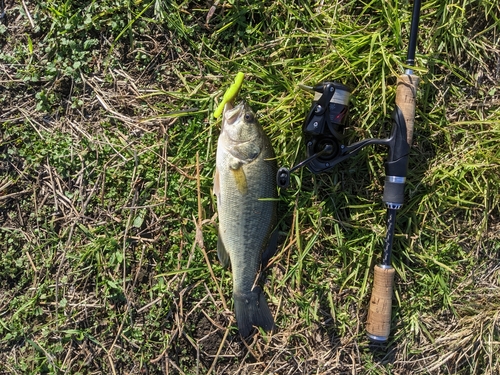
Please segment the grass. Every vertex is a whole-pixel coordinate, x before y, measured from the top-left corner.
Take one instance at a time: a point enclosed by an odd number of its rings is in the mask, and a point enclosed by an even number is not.
[[[216,257],[216,221],[212,182],[219,124],[211,115],[238,70],[247,74],[240,98],[249,100],[271,138],[280,165],[292,166],[305,157],[301,127],[312,98],[296,86],[337,79],[353,87],[347,142],[386,134],[394,101],[395,79],[404,68],[411,12],[409,1],[372,2],[236,1],[215,2],[102,0],[77,2],[55,0],[43,2],[7,2],[8,25],[0,24],[0,101],[0,373],[17,374],[126,374],[300,374],[497,374],[500,370],[500,288],[499,247],[500,98],[499,5],[494,0],[424,1],[417,55],[417,72],[421,79],[405,206],[398,213],[394,251],[396,273],[391,340],[378,347],[367,342],[364,329],[375,264],[380,259],[385,228],[385,209],[381,201],[386,149],[370,146],[326,175],[313,176],[306,169],[294,172],[291,189],[280,192],[280,246],[267,273],[265,290],[279,329],[274,335],[258,333],[245,343],[238,337],[232,310],[230,271],[223,270]]]

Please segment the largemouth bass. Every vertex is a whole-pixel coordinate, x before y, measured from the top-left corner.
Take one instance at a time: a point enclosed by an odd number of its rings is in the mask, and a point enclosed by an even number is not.
[[[275,155],[269,139],[264,132],[251,108],[244,102],[233,108],[228,102],[224,109],[221,132],[218,142],[216,161],[216,171],[214,179],[214,192],[216,196],[219,222],[218,243],[218,257],[225,268],[231,263],[233,278],[233,294],[235,313],[240,334],[244,337],[249,335],[254,325],[269,331],[274,328],[274,320],[262,290],[256,283],[263,256],[268,259],[276,249],[274,240],[266,250],[276,222],[276,166]]]

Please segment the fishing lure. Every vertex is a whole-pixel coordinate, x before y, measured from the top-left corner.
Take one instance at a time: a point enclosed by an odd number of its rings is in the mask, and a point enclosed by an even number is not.
[[[238,92],[242,85],[244,77],[244,73],[240,72],[238,72],[236,76],[233,84],[229,87],[225,93],[221,102],[213,114],[214,118],[218,118],[221,115],[224,108],[225,104],[231,101],[237,96]]]

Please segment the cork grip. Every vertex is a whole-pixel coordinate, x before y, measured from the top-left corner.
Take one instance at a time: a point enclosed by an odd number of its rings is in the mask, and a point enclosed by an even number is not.
[[[419,81],[419,77],[415,75],[402,74],[397,80],[396,97],[395,101],[397,105],[403,113],[407,129],[407,138],[408,146],[412,144],[414,124],[416,101],[417,88]]]
[[[386,341],[389,337],[391,325],[392,296],[395,270],[391,267],[386,268],[376,265],[374,268],[374,283],[368,312],[367,327],[366,329],[369,337],[374,340],[379,341]]]

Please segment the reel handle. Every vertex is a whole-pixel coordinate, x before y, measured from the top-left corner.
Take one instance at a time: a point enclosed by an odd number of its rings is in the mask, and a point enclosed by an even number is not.
[[[295,166],[293,168],[289,169],[285,167],[281,167],[278,171],[276,176],[276,180],[278,187],[283,188],[288,188],[290,184],[290,174],[294,171],[302,167],[307,165],[314,160],[324,155],[330,155],[334,149],[331,144],[325,144],[322,150],[312,155]]]

